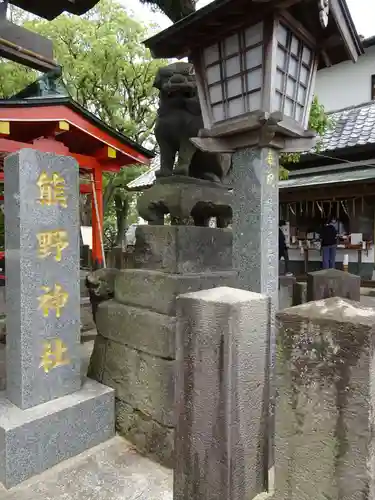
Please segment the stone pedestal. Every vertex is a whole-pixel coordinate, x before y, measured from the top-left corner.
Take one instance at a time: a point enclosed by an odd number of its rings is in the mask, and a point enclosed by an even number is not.
[[[361,280],[360,276],[355,275],[336,269],[326,269],[320,271],[309,273],[307,277],[307,301],[320,300],[335,296],[346,298],[351,300],[360,301],[360,290]]]
[[[275,452],[276,456],[276,489],[275,496],[278,500],[327,499],[336,500],[371,499],[375,496],[374,484],[375,476],[373,451],[374,447],[373,422],[374,394],[373,385],[374,375],[375,313],[373,309],[363,307],[359,303],[335,297],[320,301],[310,302],[278,313],[279,324],[276,379],[277,391]]]
[[[9,488],[30,477],[111,437],[114,433],[114,391],[94,382],[87,383],[81,389],[80,330],[80,282],[79,269],[78,164],[72,159],[25,149],[5,160],[5,232],[7,275],[6,299],[7,307],[7,336],[6,359],[7,381],[6,394],[0,393],[0,481]]]
[[[153,455],[160,463],[173,467],[174,401],[175,344],[176,330],[176,300],[181,293],[234,284],[235,275],[232,269],[232,235],[231,230],[190,226],[156,226],[146,225],[137,227],[136,244],[133,263],[137,268],[119,271],[114,283],[114,299],[100,304],[96,316],[98,335],[96,339],[89,370],[89,376],[116,389],[117,410],[116,414],[118,431],[133,442],[141,452]]]
[[[240,500],[251,499],[265,491],[266,451],[266,418],[268,412],[269,350],[268,326],[269,320],[269,298],[259,294],[231,288],[223,287],[184,295],[178,299],[177,371],[176,392],[176,441],[174,479],[174,500],[204,499],[209,500]]]
[[[96,317],[98,336],[96,340],[89,370],[90,376],[116,389],[118,430],[135,444],[141,452],[150,454],[164,464],[173,467],[175,349],[176,323],[176,300],[180,294],[224,285],[233,286],[235,275],[232,268],[232,231],[225,228],[231,221],[231,208],[232,196],[226,187],[206,181],[178,176],[159,179],[155,185],[144,193],[138,202],[139,214],[151,224],[137,227],[136,243],[128,263],[129,268],[117,274],[114,285],[114,298],[99,305]],[[208,227],[211,217],[215,217],[219,228]],[[172,225],[164,225],[165,215],[169,215]]]

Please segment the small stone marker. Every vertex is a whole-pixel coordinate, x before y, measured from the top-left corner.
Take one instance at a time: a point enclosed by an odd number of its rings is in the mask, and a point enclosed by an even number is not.
[[[360,288],[361,280],[359,276],[335,269],[326,269],[324,270],[308,273],[307,278],[307,301],[320,300],[335,296],[344,298],[360,302]]]
[[[178,300],[176,411],[174,489],[174,500],[242,500],[254,498],[256,494],[264,491],[265,436],[266,416],[268,409],[269,317],[270,299],[259,294],[231,288],[224,287],[182,295]]]
[[[81,386],[80,369],[80,290],[79,259],[78,166],[75,159],[43,154],[27,149],[8,158],[6,164],[6,183],[5,212],[7,220],[13,222],[6,225],[7,298],[7,398],[20,408],[25,409],[78,390]]]
[[[279,325],[276,370],[277,403],[276,408],[276,434],[275,443],[276,487],[275,496],[278,500],[309,499],[349,500],[375,497],[373,487],[375,477],[373,465],[373,411],[375,400],[373,385],[375,311],[350,300],[335,297],[315,302],[310,302],[278,313]]]

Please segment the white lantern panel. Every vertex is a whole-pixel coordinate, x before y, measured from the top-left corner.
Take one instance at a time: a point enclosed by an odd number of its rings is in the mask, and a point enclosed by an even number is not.
[[[222,86],[220,82],[219,84],[209,87],[210,102],[213,104],[223,100],[222,90]]]
[[[286,116],[293,117],[293,101],[290,99],[286,98],[284,104],[284,113]]]
[[[245,41],[246,47],[248,47],[262,42],[263,40],[263,23],[259,23],[255,25],[250,27],[245,30]]]
[[[242,95],[241,97],[233,99],[229,101],[228,102],[228,118],[232,118],[240,115],[244,113],[245,110]]]
[[[287,43],[288,33],[287,29],[281,24],[279,24],[277,30],[277,41],[282,45],[285,47],[286,47]]]
[[[259,91],[248,94],[248,106],[250,111],[254,111],[260,109],[261,107],[261,92],[259,89]]]
[[[239,38],[237,34],[234,35],[226,39],[224,43],[225,47],[225,55],[226,57],[239,53]]]
[[[290,75],[296,79],[298,78],[298,67],[299,67],[297,58],[291,57],[290,56],[288,72],[289,74]]]
[[[299,36],[288,27],[279,22],[276,35],[277,41],[276,61],[274,65],[275,69],[275,87],[271,109],[273,111],[281,111],[284,115],[293,119],[303,125],[306,115],[305,108],[307,104],[308,96],[308,88],[309,82],[313,68],[313,51]]]
[[[292,78],[288,77],[287,81],[286,90],[286,95],[291,98],[293,99],[295,97],[296,87],[296,82]]]
[[[263,73],[262,68],[258,68],[247,73],[247,87],[248,91],[251,91],[255,89],[261,88],[263,80],[262,81]]]
[[[218,45],[206,49],[204,58],[206,75],[206,82],[208,86],[208,97],[210,102],[213,122],[233,118],[261,108],[263,77],[264,52],[263,43],[263,22],[261,22],[225,39]]]
[[[236,75],[240,73],[241,69],[240,56],[238,55],[226,60],[225,63],[226,78]]]
[[[204,50],[204,61],[206,66],[207,66],[216,62],[218,62],[220,57],[219,52],[219,48],[218,44],[216,44],[210,47],[209,47]]]
[[[242,94],[242,80],[241,76],[237,76],[227,81],[227,94],[228,98],[231,98]]]
[[[258,46],[249,50],[245,53],[246,67],[248,69],[249,69],[262,65],[263,61],[263,46]]]
[[[301,85],[299,85],[298,91],[298,95],[297,99],[299,103],[303,106],[305,105],[307,96],[306,95],[306,88],[305,88]]]
[[[299,50],[299,41],[296,37],[292,35],[291,46],[290,50],[293,55],[298,56]]]
[[[213,119],[215,122],[219,121],[224,120],[225,117],[224,112],[224,107],[223,103],[211,107],[213,108],[212,109]]]
[[[310,66],[311,64],[312,55],[312,51],[310,49],[305,46],[303,47],[302,60],[306,65]]]
[[[207,82],[209,85],[220,81],[221,79],[220,69],[220,65],[218,63],[217,65],[207,68],[206,72],[207,78]]]
[[[285,70],[286,70],[287,54],[285,50],[279,47],[277,49],[277,53],[276,57],[277,57],[276,63],[279,68]]]
[[[283,92],[285,80],[285,76],[284,73],[278,70],[276,72],[276,89],[280,91],[281,92]]]
[[[302,66],[301,68],[300,77],[300,82],[307,86],[309,77],[309,71],[306,67]]]

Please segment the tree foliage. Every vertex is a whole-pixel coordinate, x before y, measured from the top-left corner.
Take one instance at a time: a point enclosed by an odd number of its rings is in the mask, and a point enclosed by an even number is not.
[[[53,41],[56,61],[62,66],[65,84],[73,99],[95,114],[106,123],[145,147],[155,149],[153,130],[156,117],[158,95],[152,84],[157,70],[165,61],[153,60],[149,52],[141,42],[147,37],[147,27],[130,18],[122,5],[114,0],[101,0],[96,7],[83,16],[63,15],[52,21],[48,21],[33,17],[16,9],[12,9],[12,15],[19,24],[48,38]],[[143,172],[142,168],[125,168],[119,175],[110,174],[106,176],[107,190],[105,194],[105,203],[106,215],[117,221],[118,233],[122,234],[125,227],[133,196],[125,190],[126,184]],[[1,61],[0,66],[0,96],[9,97],[37,78],[37,72],[7,61]]]
[[[139,0],[144,4],[149,5],[153,9],[158,10],[164,13],[174,24],[191,13],[195,12],[196,8],[196,4],[195,0]]]

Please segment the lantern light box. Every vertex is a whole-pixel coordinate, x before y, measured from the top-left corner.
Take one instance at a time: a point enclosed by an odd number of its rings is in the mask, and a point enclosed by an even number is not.
[[[194,64],[206,135],[213,137],[230,136],[261,127],[265,119],[274,116],[279,135],[297,138],[312,137],[312,132],[306,132],[314,91],[315,77],[318,69],[351,59],[354,63],[363,51],[361,43],[350,16],[345,0],[287,0],[250,1],[238,0],[217,0],[145,42],[155,57],[187,57]]]

